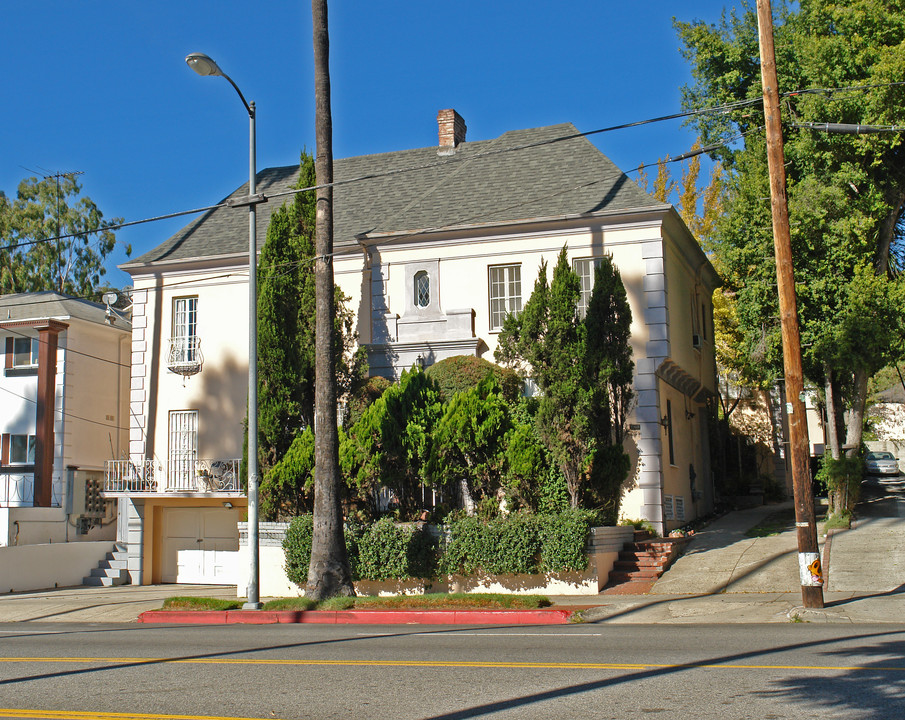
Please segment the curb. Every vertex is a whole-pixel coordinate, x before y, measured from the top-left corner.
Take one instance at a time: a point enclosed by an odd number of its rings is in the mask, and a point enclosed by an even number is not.
[[[331,624],[420,624],[443,625],[495,625],[500,624],[523,625],[553,625],[570,623],[574,614],[573,610],[555,609],[538,610],[405,610],[275,611],[237,610],[222,611],[154,610],[141,613],[136,621],[140,623],[196,624],[287,624],[308,623]]]

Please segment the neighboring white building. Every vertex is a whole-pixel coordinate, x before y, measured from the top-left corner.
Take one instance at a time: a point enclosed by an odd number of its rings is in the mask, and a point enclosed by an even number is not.
[[[465,124],[457,113],[447,109],[439,113],[439,146],[337,160],[334,169],[334,276],[356,312],[359,339],[368,348],[371,373],[394,377],[420,359],[426,366],[449,356],[471,354],[492,359],[504,315],[519,311],[530,295],[542,259],[552,267],[564,245],[589,294],[594,258],[610,253],[622,273],[633,315],[632,335],[637,399],[629,449],[637,470],[622,502],[625,516],[646,518],[662,529],[672,528],[710,510],[713,502],[706,405],[716,392],[711,295],[720,280],[674,208],[647,195],[570,124],[510,132],[491,140],[465,143]],[[245,502],[231,475],[226,487],[211,491],[196,470],[199,459],[225,467],[241,455],[247,384],[247,209],[222,206],[208,212],[150,252],[122,266],[134,280],[130,468],[108,478],[107,495],[122,498],[127,516],[133,582],[147,583],[195,577],[217,583],[218,564],[224,574],[238,515]],[[297,178],[298,166],[265,169],[258,174],[257,191],[272,199],[257,209],[258,246],[262,246],[271,213]],[[180,560],[189,548],[200,549],[188,571]],[[230,198],[247,196],[245,185]]]
[[[104,463],[112,458],[127,457],[129,423],[130,329],[121,321],[111,326],[105,320],[105,306],[50,291],[0,296],[0,346],[4,351],[4,368],[0,383],[0,546],[25,545],[83,540],[112,540],[115,532],[115,505],[102,500]]]

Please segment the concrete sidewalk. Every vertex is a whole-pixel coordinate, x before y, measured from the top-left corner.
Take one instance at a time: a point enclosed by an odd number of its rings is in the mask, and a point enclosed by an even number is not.
[[[791,503],[761,507],[730,513],[698,532],[680,557],[646,595],[551,596],[555,608],[581,610],[585,621],[608,623],[748,623],[781,622],[905,623],[905,478],[866,481],[858,517],[851,530],[833,532],[820,540],[826,581],[824,610],[803,609],[798,574],[796,538],[794,528],[768,538],[748,538],[744,532]],[[166,597],[185,595],[236,599],[236,586],[161,585],[102,588],[77,587],[0,596],[0,622],[43,621],[100,622],[135,622],[142,612],[159,609]]]
[[[905,622],[905,477],[889,479],[870,478],[863,484],[863,496],[852,528],[819,537],[825,577],[824,609],[803,609],[798,575],[797,538],[794,526],[772,537],[750,538],[744,533],[771,515],[793,507],[790,502],[729,513],[698,532],[672,567],[655,583],[649,594],[641,596],[601,595],[601,605],[584,613],[587,620],[628,623],[687,623],[786,622],[796,619],[811,622]]]

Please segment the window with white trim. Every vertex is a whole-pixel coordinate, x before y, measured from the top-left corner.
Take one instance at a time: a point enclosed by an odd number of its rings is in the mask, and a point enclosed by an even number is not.
[[[580,282],[580,296],[577,310],[579,317],[584,318],[586,315],[594,284],[596,269],[601,264],[601,258],[581,258],[573,260],[573,270],[578,275]]]
[[[173,349],[177,362],[190,363],[195,361],[198,348],[197,323],[198,315],[198,297],[183,297],[173,299],[173,310],[172,329]]]
[[[684,496],[677,495],[673,497],[674,511],[674,515],[676,520],[683,521],[685,520],[685,501]]]
[[[663,513],[665,521],[669,521],[674,519],[674,514],[673,495],[663,495]]]
[[[426,271],[422,270],[416,273],[414,277],[414,302],[416,307],[421,308],[426,308],[430,303],[430,279],[429,275]]]
[[[490,328],[493,332],[500,330],[507,315],[520,312],[522,308],[520,263],[511,265],[493,266],[489,267]]]
[[[38,338],[18,337],[13,339],[13,344],[12,367],[36,367],[38,364],[39,348],[39,342]]]
[[[185,411],[170,411],[169,416],[168,480],[168,488],[173,489],[185,489],[193,487],[195,475],[195,464],[198,459],[198,410],[187,410]]]
[[[35,462],[35,447],[36,435],[21,435],[13,434],[9,436],[9,463],[19,465],[33,465]]]

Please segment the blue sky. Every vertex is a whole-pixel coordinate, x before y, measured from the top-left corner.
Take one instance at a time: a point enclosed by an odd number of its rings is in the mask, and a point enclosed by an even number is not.
[[[297,163],[301,147],[314,148],[314,109],[310,3],[286,0],[269,0],[256,3],[216,0],[133,2],[126,0],[5,2],[0,30],[0,64],[6,101],[0,117],[0,189],[13,198],[19,181],[33,174],[79,171],[84,195],[92,197],[107,218],[118,216],[131,221],[213,204],[248,179],[248,119],[237,95],[224,79],[198,77],[183,60],[193,50],[211,55],[257,107],[257,168]],[[440,108],[454,107],[466,120],[469,140],[491,139],[508,130],[572,121],[582,132],[680,111],[680,87],[691,80],[671,19],[717,21],[730,0],[620,2],[597,0],[556,3],[527,0],[461,0],[457,2],[332,0],[329,5],[335,158],[435,145],[437,141],[436,114]],[[695,134],[676,120],[593,137],[594,143],[624,170],[688,150]],[[133,258],[157,245],[187,222],[188,218],[146,224],[117,232],[118,248],[108,263],[108,279],[117,286],[129,284],[130,277],[114,267],[125,261],[124,244],[132,244]]]

